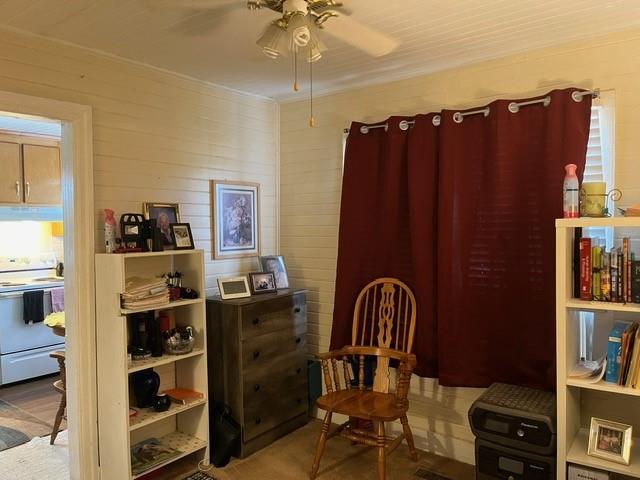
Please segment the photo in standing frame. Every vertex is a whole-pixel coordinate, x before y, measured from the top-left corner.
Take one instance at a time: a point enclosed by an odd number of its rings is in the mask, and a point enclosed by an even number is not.
[[[146,219],[155,219],[157,226],[160,230],[164,246],[169,246],[173,245],[173,241],[170,226],[172,224],[176,224],[180,222],[179,207],[178,203],[157,203],[145,202],[143,205],[144,214]]]
[[[170,226],[171,234],[174,246],[176,250],[189,249],[194,249],[195,247],[192,234],[189,223],[179,223],[177,224],[171,224]]]
[[[629,465],[632,439],[632,426],[597,418],[591,418],[591,422],[588,449],[588,455],[600,458],[614,462]]]
[[[261,267],[264,272],[270,272],[274,274],[277,289],[284,289],[289,288],[289,281],[285,262],[283,256],[261,256],[260,261]]]

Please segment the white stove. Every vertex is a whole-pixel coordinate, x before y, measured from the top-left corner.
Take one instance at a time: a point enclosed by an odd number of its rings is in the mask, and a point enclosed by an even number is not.
[[[35,290],[43,290],[43,308],[45,316],[51,312],[51,289],[64,286],[64,278],[56,275],[57,260],[53,253],[44,253],[39,255],[20,257],[0,257],[0,385],[57,372],[58,370],[57,362],[48,355],[53,351],[65,349],[64,338],[56,335],[43,322],[25,323],[23,316],[23,292]]]

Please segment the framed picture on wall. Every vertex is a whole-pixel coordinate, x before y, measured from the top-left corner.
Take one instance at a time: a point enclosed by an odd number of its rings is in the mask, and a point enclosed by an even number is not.
[[[623,464],[629,465],[630,461],[630,453],[632,441],[632,426],[629,425],[597,418],[591,418],[590,431],[588,449],[588,455]]]
[[[259,225],[259,184],[254,183],[211,180],[210,184],[212,211],[212,230],[213,246],[212,251],[214,259],[247,257],[259,255],[260,236]]]
[[[163,243],[165,246],[172,246],[173,242],[170,225],[180,223],[179,206],[177,203],[158,203],[146,202],[142,204],[144,213],[146,219],[155,219],[158,227],[161,231]]]

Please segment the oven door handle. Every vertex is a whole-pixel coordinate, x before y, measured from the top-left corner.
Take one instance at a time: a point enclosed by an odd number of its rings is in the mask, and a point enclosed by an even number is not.
[[[16,292],[10,292],[0,293],[0,299],[15,298],[22,298],[23,294],[26,291],[20,291]],[[52,289],[45,289],[47,290],[43,290],[45,294],[50,293]]]

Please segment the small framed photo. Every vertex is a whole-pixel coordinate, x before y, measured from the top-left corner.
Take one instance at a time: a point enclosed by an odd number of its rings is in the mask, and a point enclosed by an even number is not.
[[[258,272],[249,274],[250,282],[251,289],[253,294],[269,293],[273,293],[277,291],[276,283],[275,278],[273,273],[269,272]]]
[[[260,256],[260,262],[263,272],[269,272],[274,274],[277,289],[284,289],[289,288],[289,280],[283,256]]]
[[[238,182],[211,180],[210,185],[212,210],[213,246],[212,250],[214,259],[233,258],[256,256],[260,255],[259,201],[260,191],[259,184],[246,182]]]
[[[629,465],[630,461],[630,453],[632,441],[632,426],[597,418],[591,418],[590,432],[588,450],[588,455],[623,464]]]
[[[179,206],[177,203],[158,203],[144,202],[143,207],[146,220],[155,219],[158,228],[159,228],[162,235],[163,243],[165,246],[169,246],[173,245],[173,240],[171,234],[170,225],[180,223]]]
[[[195,247],[192,234],[189,223],[171,223],[170,226],[171,235],[174,246],[176,250],[194,249]]]
[[[247,279],[244,275],[240,277],[226,278],[218,278],[217,280],[221,297],[223,300],[250,297],[251,293]]]

